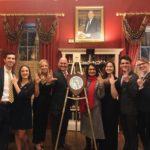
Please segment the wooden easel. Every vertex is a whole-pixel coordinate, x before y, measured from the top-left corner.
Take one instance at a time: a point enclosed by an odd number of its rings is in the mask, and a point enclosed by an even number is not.
[[[84,99],[86,103],[88,114],[91,128],[92,134],[94,145],[95,150],[97,150],[96,141],[94,133],[93,126],[92,122],[91,115],[90,111],[89,106],[87,95],[86,89],[85,87],[83,88],[84,94],[84,96],[82,97],[77,96],[73,97],[69,97],[68,94],[70,89],[69,88],[68,86],[66,94],[63,108],[61,118],[58,132],[56,141],[55,145],[55,149],[53,150],[57,150],[58,146],[58,143],[60,135],[62,124],[62,122],[63,120],[66,107],[67,101],[68,98],[74,100],[75,100],[75,104],[76,114],[78,110],[77,111],[78,107],[77,109],[77,104],[79,100],[83,100]],[[78,61],[73,63],[71,69],[71,73],[69,74],[74,74],[72,73],[76,74],[77,73],[76,70],[75,64],[78,64],[79,68],[80,74],[83,75],[82,66],[81,68],[81,63]],[[76,119],[76,133],[77,131],[77,117]]]

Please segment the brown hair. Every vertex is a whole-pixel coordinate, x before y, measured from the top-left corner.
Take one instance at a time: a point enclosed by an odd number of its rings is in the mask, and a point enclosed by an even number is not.
[[[16,53],[12,51],[7,51],[9,50],[5,51],[3,54],[3,58],[5,59],[8,55],[14,55],[16,58]]]
[[[18,74],[18,82],[19,86],[21,86],[22,78],[21,73],[21,69],[24,67],[28,68],[29,72],[29,74],[28,79],[30,84],[32,82],[31,71],[29,67],[30,66],[25,65],[21,65],[23,66],[20,66]]]

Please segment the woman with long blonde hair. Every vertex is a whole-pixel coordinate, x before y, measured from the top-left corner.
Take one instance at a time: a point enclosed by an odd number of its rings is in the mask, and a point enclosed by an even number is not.
[[[39,70],[37,74],[35,74],[35,89],[34,94],[35,96],[33,104],[33,142],[35,145],[35,149],[38,150],[43,150],[44,148],[43,149],[46,134],[46,130],[48,121],[49,108],[51,96],[51,85],[52,81],[56,80],[54,77],[53,79],[52,70],[49,69],[49,65],[47,60],[46,59],[42,59],[39,63]]]

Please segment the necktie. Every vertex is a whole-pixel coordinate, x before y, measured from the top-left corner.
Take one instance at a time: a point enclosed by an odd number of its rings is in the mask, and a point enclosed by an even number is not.
[[[90,20],[89,20],[86,27],[86,33],[88,31],[88,27],[89,27],[91,23]]]
[[[66,70],[65,72],[63,72],[65,78],[67,79],[68,73]]]
[[[9,101],[12,103],[14,100],[13,87],[13,85],[11,79],[11,75],[12,77],[11,72],[8,72],[8,78],[9,82],[8,80],[9,84]]]

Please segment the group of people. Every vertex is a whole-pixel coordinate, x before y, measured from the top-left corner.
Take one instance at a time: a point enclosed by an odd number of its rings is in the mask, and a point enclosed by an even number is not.
[[[99,72],[99,67],[94,64],[89,64],[86,71],[87,81],[86,86],[87,90],[87,94],[89,105],[90,110],[92,118],[92,121],[97,148],[99,150],[117,150],[118,142],[117,144],[118,138],[118,118],[119,114],[118,99],[118,94],[116,84],[115,70],[115,66],[113,62],[107,62],[105,67],[105,71],[103,74]],[[87,113],[87,108],[86,108],[84,103],[82,102],[80,106],[81,114],[81,133],[85,134],[85,139],[86,143],[85,150],[91,150],[93,149],[93,145],[92,134],[89,119],[89,117]]]
[[[67,84],[66,75],[68,74],[67,69],[68,64],[66,58],[60,58],[58,64],[58,70],[53,73],[49,66],[48,62],[45,58],[39,61],[39,69],[36,74],[33,81],[31,77],[31,72],[29,66],[23,65],[19,68],[19,72],[17,78],[13,71],[16,60],[16,56],[14,52],[5,52],[4,59],[4,66],[0,70],[0,150],[8,150],[9,136],[10,129],[13,129],[15,132],[15,139],[17,150],[22,150],[23,146],[25,150],[30,150],[30,141],[28,137],[28,130],[32,129],[33,137],[32,141],[34,145],[35,150],[44,150],[44,143],[46,135],[46,130],[48,122],[49,110],[51,110],[52,118],[51,126],[52,128],[52,141],[54,148],[55,146],[60,119],[66,92],[67,88]],[[69,117],[68,111],[66,111],[64,121],[63,119],[62,131],[60,134],[60,139],[57,147],[63,149],[65,146],[65,136],[67,132],[67,128]],[[33,106],[31,102],[33,98]]]
[[[126,55],[120,58],[120,74],[118,78],[115,75],[115,66],[113,62],[107,62],[104,68],[104,72],[98,72],[97,66],[93,64],[89,64],[87,68],[86,74],[87,78],[86,84],[88,101],[89,101],[89,107],[91,112],[92,120],[97,147],[97,149],[102,150],[118,150],[118,123],[123,132],[125,142],[124,143],[123,150],[138,150],[138,146],[139,142],[138,137],[139,134],[144,150],[150,150],[150,91],[149,93],[150,86],[150,77],[149,62],[146,58],[141,58],[137,61],[138,75],[133,71],[132,66],[132,62],[130,57]],[[90,122],[87,109],[85,103],[81,103],[80,107],[81,111],[81,132],[85,135],[85,139],[86,143],[85,150],[93,150],[93,138],[92,133],[90,129]]]
[[[53,148],[55,147],[61,116],[67,89],[68,63],[66,58],[60,58],[58,64],[58,69],[53,73],[46,59],[39,60],[39,69],[35,75],[34,80],[32,80],[30,68],[26,65],[21,66],[17,78],[13,70],[16,60],[15,52],[7,52],[4,56],[4,67],[0,69],[0,150],[5,150],[8,148],[9,136],[9,131],[11,127],[15,132],[15,138],[17,150],[22,150],[22,146],[25,150],[29,150],[30,142],[27,131],[33,128],[33,137],[32,141],[35,146],[35,150],[44,150],[44,143],[46,135],[46,130],[48,122],[49,112],[51,113],[51,131]],[[138,150],[138,135],[139,133],[144,149],[145,150],[150,150],[150,108],[149,110],[150,102],[150,81],[149,62],[143,58],[137,61],[137,66],[139,70],[140,74],[139,76],[133,72],[131,65],[131,60],[129,56],[124,56],[120,58],[120,75],[117,79],[115,75],[115,66],[113,62],[107,62],[105,66],[103,74],[99,71],[98,66],[90,63],[86,69],[86,89],[89,107],[91,114],[93,128],[96,141],[97,149],[102,150],[118,150],[118,123],[120,118],[120,124],[123,131],[125,142],[123,150]],[[87,109],[85,101],[81,99],[80,103],[81,125],[81,132],[85,137],[85,150],[93,150],[93,138]],[[70,116],[70,111],[71,101],[68,99],[65,111],[58,143],[58,149],[62,150],[67,148],[65,141],[68,123]],[[31,101],[33,98],[33,105],[31,105]]]

